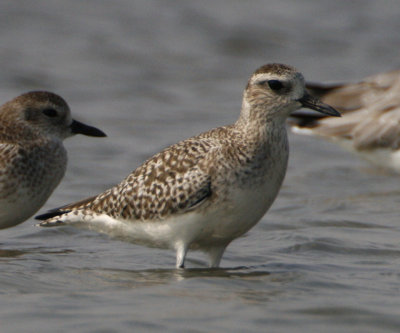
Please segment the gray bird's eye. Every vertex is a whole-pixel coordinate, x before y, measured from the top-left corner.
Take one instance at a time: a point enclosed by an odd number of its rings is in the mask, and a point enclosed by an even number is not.
[[[271,90],[276,91],[277,91],[281,90],[284,86],[281,81],[277,80],[271,80],[267,81],[267,82]]]
[[[58,114],[56,110],[52,108],[47,108],[42,111],[44,115],[46,115],[48,117],[53,118],[58,116]]]

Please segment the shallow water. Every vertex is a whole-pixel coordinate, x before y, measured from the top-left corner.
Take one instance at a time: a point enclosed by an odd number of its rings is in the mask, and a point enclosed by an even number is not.
[[[221,270],[207,270],[202,253],[189,253],[186,271],[174,270],[174,254],[170,251],[150,249],[112,239],[92,232],[67,227],[46,229],[35,228],[33,218],[15,228],[0,231],[0,332],[122,332],[126,331],[251,332],[398,332],[400,324],[400,266],[399,177],[373,168],[332,144],[313,138],[290,135],[291,151],[289,169],[280,195],[267,215],[245,236],[232,243],[223,257]],[[70,156],[67,176],[40,212],[97,193],[118,182],[145,159],[171,143],[216,126],[233,122],[238,117],[242,91],[251,72],[264,63],[275,61],[296,65],[310,81],[358,80],[365,76],[400,67],[399,7],[397,1],[256,1],[205,1],[177,2],[116,0],[112,2],[10,1],[0,3],[0,98],[3,102],[25,91],[47,89],[61,94],[69,103],[76,118],[101,128],[109,134],[107,139],[76,137],[65,142]]]

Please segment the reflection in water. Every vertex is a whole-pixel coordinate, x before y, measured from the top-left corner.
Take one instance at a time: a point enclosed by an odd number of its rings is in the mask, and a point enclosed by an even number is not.
[[[11,257],[9,258],[15,257],[19,257],[26,254],[33,254],[37,253],[44,254],[65,254],[74,253],[75,251],[69,249],[57,250],[50,250],[47,248],[36,247],[34,248],[26,249],[22,250],[12,249],[0,249],[0,257]]]
[[[24,251],[9,249],[11,250],[5,249],[0,249],[0,258],[14,258],[24,255],[22,254],[28,253],[28,251]]]
[[[116,283],[120,282],[126,286],[130,283],[132,287],[158,285],[170,283],[172,281],[180,281],[199,278],[222,278],[229,279],[233,278],[248,279],[264,278],[270,275],[270,272],[263,270],[255,270],[257,267],[250,267],[240,266],[242,267],[228,268],[223,269],[221,268],[216,269],[204,268],[176,269],[157,269],[135,270],[98,269],[94,270],[89,270],[91,274],[93,274],[107,282]]]
[[[245,266],[223,269],[201,269],[197,268],[191,269],[159,269],[137,270],[97,269],[80,269],[74,273],[86,278],[80,279],[85,282],[84,290],[99,290],[103,291],[122,290],[129,292],[133,290],[147,290],[152,293],[175,298],[215,301],[239,299],[245,304],[254,304],[263,303],[285,292],[284,286],[302,278],[303,274],[298,272],[284,271],[272,273],[266,270],[264,266],[256,267],[246,267]]]
[[[281,271],[272,273],[266,269],[264,264],[259,266],[253,266],[249,267],[243,266],[231,268],[223,268],[211,269],[207,268],[175,269],[156,269],[134,270],[106,269],[79,269],[80,274],[84,273],[95,276],[106,284],[111,284],[134,288],[159,285],[168,284],[174,281],[187,281],[199,279],[199,281],[217,281],[214,279],[219,279],[228,281],[237,279],[239,281],[268,281],[276,283],[282,283],[294,280],[301,274],[291,271],[287,271],[281,266]]]

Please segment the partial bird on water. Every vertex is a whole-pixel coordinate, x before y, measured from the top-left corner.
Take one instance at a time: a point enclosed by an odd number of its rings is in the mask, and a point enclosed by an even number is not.
[[[325,85],[321,84],[308,84],[307,87],[312,94],[319,96],[322,100],[338,109],[343,115],[340,121],[318,114],[312,114],[304,112],[296,112],[289,120],[293,132],[301,134],[320,136],[338,144],[347,150],[354,153],[364,159],[377,166],[400,173],[400,70],[397,70],[372,76],[358,83]]]
[[[62,142],[65,138],[78,134],[82,134],[97,137],[107,136],[102,131],[72,119],[68,105],[61,97],[53,93],[44,91],[35,91],[23,94],[6,103],[0,107],[0,229],[11,227],[23,222],[37,212],[43,205],[64,176],[67,164],[67,153]]]

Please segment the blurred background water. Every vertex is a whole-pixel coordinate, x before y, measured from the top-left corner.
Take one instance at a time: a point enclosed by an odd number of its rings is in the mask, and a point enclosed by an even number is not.
[[[224,256],[221,270],[205,270],[205,257],[191,252],[187,264],[192,268],[181,272],[174,269],[174,253],[121,242],[92,232],[67,228],[38,229],[33,218],[14,228],[0,231],[0,332],[92,332],[159,331],[180,332],[398,332],[400,325],[400,265],[399,176],[375,169],[330,143],[314,138],[290,135],[291,152],[289,168],[280,195],[269,212],[253,230],[231,244]],[[0,1],[0,98],[1,104],[25,91],[44,89],[58,93],[67,100],[76,118],[103,129],[109,136],[104,139],[75,137],[65,142],[69,153],[68,173],[41,212],[97,193],[117,183],[145,159],[168,145],[205,130],[235,121],[239,113],[242,91],[250,74],[263,63],[282,62],[296,66],[309,81],[356,81],[366,76],[400,67],[400,7],[397,0],[314,1],[276,0],[271,1],[207,0],[192,1],[130,0],[98,1],[19,1]]]

